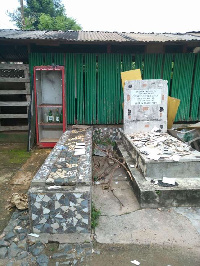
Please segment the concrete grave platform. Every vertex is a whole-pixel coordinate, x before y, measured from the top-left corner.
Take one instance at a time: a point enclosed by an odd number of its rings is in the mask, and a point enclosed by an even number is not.
[[[117,143],[119,151],[126,161],[127,166],[133,177],[131,181],[135,194],[142,208],[152,208],[178,206],[200,206],[200,173],[199,169],[200,165],[200,153],[195,151],[190,154],[184,154],[182,158],[179,158],[178,162],[168,158],[155,161],[147,158],[147,154],[142,154],[132,140],[130,136],[122,133],[122,141]],[[162,181],[163,176],[170,178],[175,178],[178,186],[163,186],[158,181]],[[175,139],[173,145],[177,146],[178,140]]]
[[[69,238],[78,240],[80,238],[84,241],[89,239],[91,227],[91,196],[92,168],[92,128],[87,129],[73,129],[64,133],[46,160],[33,179],[28,193],[29,201],[29,209],[32,232],[40,235],[47,240],[62,242],[69,242]]]
[[[143,133],[124,135],[126,134],[122,133],[122,140],[131,157],[136,161],[136,164],[146,179],[162,179],[163,177],[178,178],[200,178],[200,152],[194,150],[189,146],[176,138],[166,133],[158,133],[154,132],[152,133]]]

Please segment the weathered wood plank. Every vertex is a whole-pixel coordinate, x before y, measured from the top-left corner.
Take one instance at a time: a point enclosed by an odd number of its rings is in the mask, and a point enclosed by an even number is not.
[[[18,82],[23,83],[21,82],[26,83],[30,83],[30,79],[28,78],[10,78],[0,77],[0,82]]]
[[[30,91],[26,90],[0,90],[0,95],[12,95],[15,94],[13,95],[18,94],[30,94]]]
[[[15,118],[28,118],[28,114],[0,114],[0,119]]]
[[[25,71],[24,69],[25,78],[29,78],[29,70],[27,68]]]
[[[25,87],[27,92],[29,92],[26,94],[30,94],[30,83],[25,83]]]
[[[14,69],[25,70],[29,69],[29,65],[27,64],[0,64],[0,69]]]
[[[0,106],[29,106],[30,104],[30,102],[24,102],[26,101],[22,102],[8,102],[10,101],[6,102],[0,101]]]
[[[28,126],[0,126],[0,131],[21,131],[28,130]]]
[[[27,94],[26,97],[27,102],[30,102],[31,101],[31,97],[30,94]]]

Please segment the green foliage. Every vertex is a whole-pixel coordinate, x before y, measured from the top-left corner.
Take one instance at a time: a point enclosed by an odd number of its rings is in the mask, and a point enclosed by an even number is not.
[[[9,162],[12,163],[18,164],[25,163],[28,158],[30,157],[30,153],[24,150],[20,150],[14,149],[12,150],[10,150],[9,155],[10,159]]]
[[[94,133],[93,138],[93,142],[96,144],[98,144],[106,146],[110,145],[114,147],[116,143],[115,142],[111,140],[109,136],[104,136],[101,134],[101,130],[95,130]]]
[[[2,149],[0,154],[6,158],[10,165],[11,164],[21,164],[25,163],[28,158],[30,157],[31,153],[26,151],[25,149],[18,148],[15,148],[11,149]]]
[[[66,16],[65,9],[63,4],[61,4],[60,0],[25,0],[26,4],[24,6],[24,16],[25,26],[22,25],[20,7],[13,13],[8,13],[12,21],[15,22],[16,26],[21,29],[28,30],[81,30],[81,25],[77,24],[75,19]]]
[[[71,18],[69,18],[65,16],[60,16],[54,17],[56,18],[49,16],[51,15],[45,14],[44,13],[39,17],[39,21],[38,28],[40,30],[61,30],[65,31],[66,30],[79,30],[81,29],[79,25],[77,25],[75,20]]]
[[[101,214],[100,210],[97,210],[93,202],[92,204],[91,219],[91,228],[94,229],[96,229],[94,228],[98,225],[98,221],[99,217]]]

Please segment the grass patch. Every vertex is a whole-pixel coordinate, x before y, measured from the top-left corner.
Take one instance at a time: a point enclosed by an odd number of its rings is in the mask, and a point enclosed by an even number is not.
[[[93,202],[92,204],[91,219],[91,228],[94,229],[95,229],[95,228],[98,224],[99,217],[101,214],[100,210],[98,210],[95,206]]]
[[[11,149],[2,149],[0,153],[0,158],[4,158],[7,162],[7,163],[12,164],[21,164],[25,163],[28,158],[30,157],[31,153],[26,151],[25,149],[15,148]]]
[[[10,150],[9,153],[9,161],[10,163],[19,164],[24,163],[30,156],[31,155],[30,152],[28,152],[24,150],[20,150],[16,149],[18,150],[12,149],[14,150]]]

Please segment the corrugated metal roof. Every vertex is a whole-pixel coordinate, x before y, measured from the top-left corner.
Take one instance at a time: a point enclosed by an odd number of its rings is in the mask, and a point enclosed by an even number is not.
[[[73,41],[74,42],[119,42],[117,43],[126,42],[167,42],[174,41],[172,42],[182,41],[186,42],[187,41],[200,41],[200,32],[180,33],[136,33],[116,32],[94,31],[29,31],[0,29],[0,40],[4,39],[11,40],[61,40],[69,42]]]

